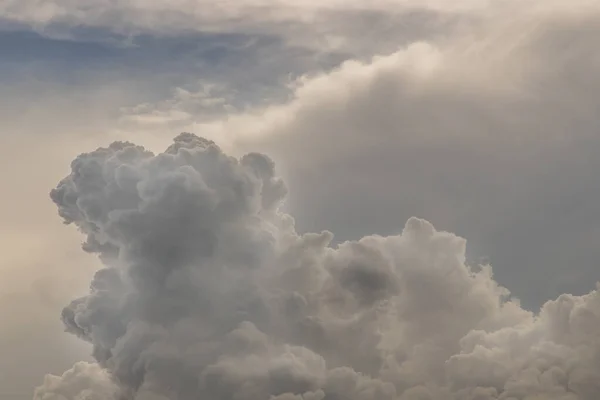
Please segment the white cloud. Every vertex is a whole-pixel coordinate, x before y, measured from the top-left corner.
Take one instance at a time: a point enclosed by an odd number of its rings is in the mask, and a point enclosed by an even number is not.
[[[190,130],[212,138],[234,153],[255,148],[273,155],[291,184],[290,205],[301,232],[329,228],[344,238],[359,238],[368,233],[397,233],[409,216],[422,215],[439,227],[468,237],[472,253],[490,255],[498,278],[532,308],[563,292],[586,293],[597,279],[600,186],[597,181],[599,86],[596,78],[600,57],[597,49],[598,17],[596,1],[496,1],[405,3],[393,12],[379,3],[345,8],[349,4],[331,3],[328,11],[305,2],[301,13],[296,6],[270,2],[270,12],[230,3],[233,8],[218,10],[199,2],[87,2],[91,7],[83,10],[81,2],[1,2],[0,16],[19,21],[51,35],[81,24],[128,34],[141,31],[174,36],[189,29],[280,36],[289,42],[323,51],[345,51],[358,58],[333,71],[307,76],[291,86],[289,102],[228,108],[232,87],[213,94],[184,84],[163,101],[123,97],[136,92],[120,82],[114,94],[95,96],[103,91],[90,83],[87,95],[66,101],[74,88],[56,87],[27,96],[6,94],[3,104],[3,175],[8,195],[3,201],[3,237],[10,239],[1,264],[24,266],[18,275],[14,266],[1,290],[10,287],[22,297],[33,293],[24,276],[43,273],[49,288],[42,298],[54,301],[83,288],[75,279],[65,284],[59,274],[79,267],[70,255],[49,254],[48,262],[58,267],[45,271],[34,256],[53,244],[64,246],[73,241],[54,234],[57,221],[48,219],[45,198],[27,196],[50,186],[67,165],[63,162],[84,148],[109,140],[104,132],[115,128],[113,137],[138,140],[158,149],[179,130]],[[520,372],[506,383],[517,400],[538,388],[550,399],[573,399],[560,387],[568,377],[571,386],[585,395],[596,379],[571,363],[593,363],[573,349],[586,337],[588,319],[579,318],[595,305],[595,296],[563,296],[534,322],[491,333],[472,333],[460,342],[461,353],[452,356],[453,379],[467,386],[475,379],[501,380],[516,361]],[[546,323],[556,332],[569,325],[578,335],[538,339]],[[420,399],[433,389],[425,385],[404,392],[406,399]],[[506,350],[515,336],[517,352],[541,339],[517,361]],[[463,399],[493,397],[492,388],[462,392]],[[26,352],[28,345],[3,337],[2,348]],[[543,360],[560,364],[557,368],[522,364],[541,354]],[[38,330],[58,337],[56,326],[45,320],[38,323]],[[54,238],[38,248],[20,238],[33,237],[36,244],[48,235]],[[8,376],[22,375],[24,366],[16,366]],[[319,399],[320,391],[304,394],[304,399]],[[410,367],[422,372],[428,367],[415,361]],[[120,124],[111,118],[118,109],[122,111]],[[36,213],[18,213],[19,207],[31,209]],[[22,245],[32,254],[17,254]],[[30,342],[42,343],[32,332]],[[42,175],[32,165],[44,165]],[[408,372],[398,380],[414,379]],[[119,108],[127,102],[141,106]]]
[[[491,19],[488,25],[442,40],[414,43],[390,55],[378,56],[369,61],[349,61],[331,72],[306,77],[294,83],[289,102],[230,113],[216,121],[197,121],[176,127],[208,136],[232,151],[259,150],[268,152],[275,158],[296,191],[291,194],[290,207],[299,217],[299,227],[308,230],[327,228],[356,239],[366,232],[392,232],[410,215],[423,215],[440,226],[472,236],[474,256],[489,255],[498,267],[501,281],[511,285],[530,307],[564,291],[586,292],[597,277],[594,271],[600,217],[594,209],[600,190],[593,173],[599,166],[594,155],[600,144],[597,138],[598,83],[595,77],[600,58],[595,41],[600,14],[585,8],[564,9],[562,4],[554,3],[539,14],[521,16],[513,20]],[[144,133],[153,136],[153,143],[165,144],[164,131],[145,124]],[[581,263],[576,269],[567,271],[566,264]],[[127,138],[129,130],[119,133]]]
[[[49,375],[46,376],[43,386],[37,389],[33,397],[33,400],[114,400],[118,388],[112,383],[109,374],[96,364],[83,362],[77,362],[70,371],[66,371],[61,377]]]
[[[83,249],[100,255],[105,264],[91,282],[89,295],[73,300],[61,313],[67,331],[91,343],[99,365],[78,364],[61,378],[50,375],[37,390],[35,400],[112,399],[115,389],[108,377],[120,386],[115,398],[152,399],[183,399],[203,397],[248,400],[271,398],[290,399],[415,400],[506,400],[511,399],[595,400],[600,390],[597,334],[600,322],[600,290],[582,296],[564,295],[544,305],[538,315],[525,310],[493,279],[491,267],[466,265],[465,240],[450,233],[436,230],[428,221],[412,217],[407,221],[401,234],[390,236],[368,236],[331,247],[331,232],[296,234],[292,217],[278,211],[287,191],[268,157],[253,152],[238,159],[226,155],[213,143],[189,134],[181,134],[165,152],[155,155],[135,144],[119,142],[76,157],[71,171],[50,194],[65,222],[74,224],[86,237]]]

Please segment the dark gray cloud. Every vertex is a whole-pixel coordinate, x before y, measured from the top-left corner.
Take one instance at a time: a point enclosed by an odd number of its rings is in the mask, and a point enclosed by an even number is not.
[[[121,141],[79,156],[71,163],[71,172],[50,194],[65,222],[76,225],[86,238],[82,249],[99,255],[105,265],[92,280],[89,294],[75,300],[61,314],[67,330],[92,344],[97,364],[78,363],[61,377],[49,376],[36,390],[34,400],[179,400],[197,398],[255,400],[270,398],[282,400],[352,399],[593,400],[600,394],[596,377],[600,375],[596,337],[600,319],[599,291],[580,296],[563,295],[545,305],[536,316],[509,298],[509,291],[495,283],[489,266],[470,266],[465,263],[466,240],[449,233],[438,231],[425,220],[410,217],[401,234],[393,236],[368,236],[331,248],[331,232],[296,234],[293,218],[279,210],[287,191],[270,158],[254,152],[239,159],[226,155],[212,142],[187,133],[179,135],[165,152],[156,155],[137,145]]]

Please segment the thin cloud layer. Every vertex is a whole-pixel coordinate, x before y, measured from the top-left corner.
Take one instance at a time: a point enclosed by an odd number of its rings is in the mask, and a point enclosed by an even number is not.
[[[140,34],[174,37],[192,32],[238,33],[279,37],[292,46],[299,46],[326,51],[341,51],[357,56],[373,55],[374,51],[387,52],[407,40],[425,39],[432,36],[443,37],[463,28],[488,22],[490,17],[514,17],[516,10],[524,14],[544,12],[548,9],[572,9],[574,4],[563,1],[540,2],[534,1],[514,1],[461,0],[449,3],[443,0],[380,0],[367,2],[363,0],[322,2],[299,0],[253,0],[230,2],[217,2],[202,0],[105,1],[97,0],[82,3],[74,0],[24,1],[9,0],[0,5],[0,15],[7,29],[29,28],[51,37],[79,40],[98,30],[106,30],[120,37],[123,45],[136,45],[131,39]],[[576,8],[593,4],[588,0],[576,0]]]
[[[394,236],[369,236],[331,248],[331,232],[296,234],[293,218],[279,210],[287,191],[270,158],[254,152],[237,159],[226,155],[214,143],[190,134],[180,134],[164,153],[154,154],[132,143],[119,142],[75,158],[70,174],[50,194],[65,222],[74,224],[87,236],[82,249],[99,255],[105,265],[92,279],[90,295],[74,300],[61,314],[67,330],[92,344],[97,364],[78,364],[61,377],[49,376],[34,394],[34,400],[180,400],[192,398],[306,400],[338,399],[465,400],[594,400],[598,398],[600,371],[598,333],[600,326],[600,293],[595,291],[583,296],[564,295],[545,304],[538,315],[524,310],[494,280],[489,266],[470,266],[465,263],[465,239],[437,230],[425,220],[410,217],[401,234]]]

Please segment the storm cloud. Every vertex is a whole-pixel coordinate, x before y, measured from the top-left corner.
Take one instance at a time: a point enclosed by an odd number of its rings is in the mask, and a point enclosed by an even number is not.
[[[75,225],[85,236],[84,251],[98,254],[104,265],[91,281],[89,294],[66,305],[61,315],[67,331],[92,344],[96,364],[79,363],[61,377],[49,376],[35,392],[34,400],[184,400],[191,399],[254,400],[395,399],[408,400],[596,400],[600,392],[600,292],[594,291],[582,296],[563,295],[546,303],[538,314],[524,310],[506,289],[496,283],[489,265],[467,265],[465,255],[466,241],[451,233],[438,231],[428,221],[410,217],[399,236],[369,236],[332,246],[333,235],[328,232],[297,234],[292,217],[280,211],[288,190],[267,156],[253,152],[237,159],[227,155],[213,142],[184,132],[163,153],[155,154],[133,143],[121,142],[80,155],[71,163],[71,171],[50,194],[65,223]]]

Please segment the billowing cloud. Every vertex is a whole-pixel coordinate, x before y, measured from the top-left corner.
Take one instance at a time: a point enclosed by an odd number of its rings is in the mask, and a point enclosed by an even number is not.
[[[363,61],[349,61],[334,70],[295,81],[289,101],[227,114],[227,118],[205,121],[202,114],[170,127],[170,133],[176,129],[199,132],[235,152],[265,151],[277,161],[292,189],[288,208],[297,216],[299,232],[332,229],[340,239],[358,239],[366,233],[394,233],[412,215],[424,216],[442,229],[453,231],[470,238],[470,257],[489,257],[496,268],[498,279],[520,297],[527,308],[537,308],[547,300],[568,291],[579,295],[590,290],[598,277],[597,267],[600,216],[595,205],[600,197],[600,185],[594,173],[600,166],[595,155],[600,147],[597,131],[597,113],[600,108],[596,75],[599,57],[595,40],[600,12],[578,7],[569,12],[549,5],[544,13],[524,15],[510,20],[490,19],[489,25],[444,40],[415,42],[392,53]],[[197,102],[174,98],[166,102],[176,111],[193,108]],[[165,142],[164,126],[144,124],[144,134],[154,131]],[[164,112],[165,102],[153,108]]]
[[[1,330],[0,397],[26,400],[45,370],[58,375],[83,356],[68,334],[64,340],[54,309],[87,290],[85,282],[95,263],[66,249],[76,247],[77,231],[61,229],[44,193],[64,174],[69,159],[82,151],[115,140],[111,135],[119,109],[124,112],[117,137],[143,142],[153,149],[161,149],[177,131],[195,131],[216,141],[231,154],[265,150],[276,162],[291,191],[284,209],[296,218],[296,232],[334,231],[332,245],[372,233],[397,235],[411,215],[423,216],[437,227],[468,237],[467,260],[489,255],[496,280],[521,299],[524,309],[534,309],[563,293],[586,294],[598,279],[600,182],[597,178],[599,142],[597,132],[598,94],[598,1],[425,1],[368,2],[327,2],[327,8],[307,2],[268,2],[272,9],[245,7],[253,2],[230,2],[233,19],[203,6],[203,1],[84,2],[20,0],[0,2],[0,30],[29,27],[54,39],[15,40],[10,33],[2,36],[2,156],[5,190],[1,212],[3,244],[0,314],[6,322]],[[353,283],[356,266],[344,272],[332,266],[331,273],[364,305],[396,292],[399,283],[380,284],[387,267],[373,269],[373,293]],[[308,74],[287,92],[285,74]],[[469,369],[472,374],[504,374],[493,366]],[[197,88],[198,79],[219,88],[216,93]],[[485,388],[472,391],[471,397],[488,395],[497,389]],[[403,396],[418,398],[426,389],[413,388]],[[71,42],[109,40],[110,46]],[[340,59],[358,59],[329,71]],[[332,59],[322,63],[326,52],[333,53]],[[319,398],[318,390],[303,398]],[[464,385],[475,382],[455,376]],[[566,296],[576,305],[582,298]]]
[[[164,153],[154,154],[137,145],[120,141],[75,158],[70,173],[50,194],[65,222],[76,225],[86,237],[83,250],[98,254],[105,265],[94,277],[89,294],[70,303],[61,314],[67,330],[92,344],[98,365],[79,364],[61,377],[49,376],[35,393],[35,400],[168,400],[200,398],[254,400],[270,398],[280,400],[369,399],[432,400],[596,400],[599,394],[598,331],[600,327],[600,291],[581,296],[564,295],[545,304],[538,315],[525,310],[494,280],[489,266],[469,266],[465,260],[466,240],[448,232],[438,231],[426,220],[410,218],[399,236],[368,236],[332,247],[330,232],[297,234],[292,217],[279,210],[287,191],[268,156],[252,152],[238,159],[226,155],[212,142],[187,133],[179,135]]]
[[[97,364],[82,362],[77,362],[70,371],[66,371],[61,377],[50,375],[46,376],[43,386],[34,393],[34,400],[62,400],[66,399],[81,400],[114,400],[118,389],[112,381],[108,373]]]

